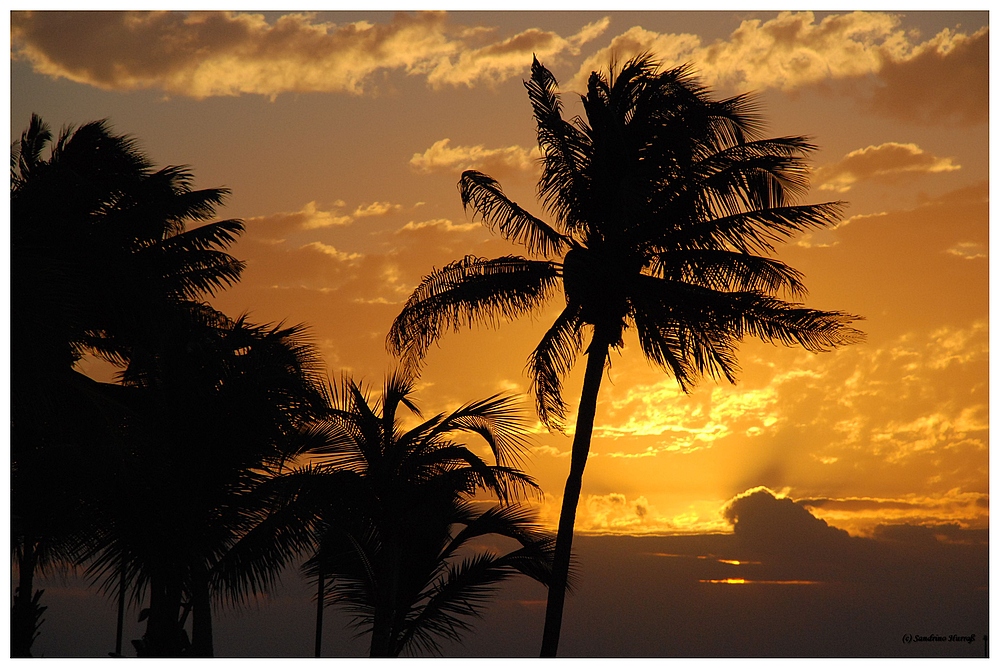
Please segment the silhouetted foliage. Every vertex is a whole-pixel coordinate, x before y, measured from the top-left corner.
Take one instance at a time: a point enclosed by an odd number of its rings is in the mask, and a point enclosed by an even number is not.
[[[317,550],[303,568],[307,575],[330,584],[322,588],[326,602],[346,608],[363,634],[371,634],[371,656],[397,656],[404,652],[437,652],[442,639],[459,640],[471,627],[468,617],[477,615],[501,582],[520,573],[546,584],[549,579],[553,539],[534,523],[532,514],[514,502],[524,493],[538,489],[532,479],[515,467],[525,443],[525,425],[511,397],[495,396],[466,405],[450,413],[436,415],[405,430],[400,409],[405,408],[419,416],[412,398],[413,381],[400,373],[389,377],[378,400],[348,378],[334,392],[329,418],[315,425],[304,455],[311,461],[276,480],[290,501],[288,508],[311,509]],[[472,551],[475,542],[493,535],[518,546],[508,552]],[[489,447],[496,464],[490,464],[459,440],[464,435],[479,435]],[[477,491],[494,495],[500,502],[482,510],[484,502],[474,500]]]
[[[86,474],[65,456],[117,443],[124,409],[108,399],[104,390],[72,369],[87,350],[120,364],[128,362],[133,341],[175,304],[193,300],[236,281],[244,265],[223,251],[243,228],[240,221],[221,221],[186,230],[186,223],[209,220],[226,193],[225,189],[191,190],[191,173],[184,167],[167,167],[155,172],[132,138],[113,134],[104,120],[62,130],[57,139],[36,115],[11,153],[11,341],[11,380],[12,550],[21,575],[15,616],[30,610],[32,573],[80,554],[85,489],[92,486]],[[29,622],[17,619],[12,627],[22,636],[11,643],[14,655],[30,654]]]
[[[610,349],[622,349],[626,329],[634,329],[644,356],[674,377],[685,392],[703,375],[736,381],[738,343],[746,336],[820,352],[861,340],[862,334],[849,326],[857,317],[840,312],[812,310],[777,296],[800,298],[806,294],[799,272],[765,255],[797,232],[833,224],[844,209],[843,203],[794,204],[807,189],[806,155],[815,148],[803,137],[764,138],[762,119],[749,95],[715,100],[685,66],[662,71],[650,55],[640,55],[608,74],[593,72],[582,100],[587,119],[564,120],[555,77],[535,59],[527,86],[544,166],[537,193],[554,223],[545,223],[508,198],[494,179],[476,171],[465,171],[458,183],[462,201],[490,227],[540,260],[511,255],[493,260],[468,256],[424,277],[393,324],[386,345],[416,368],[431,344],[446,332],[474,322],[493,324],[537,311],[561,284],[567,305],[527,360],[539,416],[550,427],[559,428],[567,415],[560,384],[582,350],[588,359],[560,522],[542,651],[543,657],[556,655],[574,523],[602,375]]]
[[[303,425],[321,415],[326,404],[319,356],[304,337],[303,327],[256,326],[241,318],[233,321],[205,306],[193,306],[162,323],[153,347],[133,347],[131,364],[122,374],[123,394],[135,417],[134,453],[117,488],[110,481],[101,501],[105,517],[88,558],[92,559],[90,570],[109,591],[119,586],[119,571],[123,564],[136,595],[149,588],[150,601],[142,652],[149,656],[182,655],[180,621],[190,607],[192,626],[190,655],[212,655],[211,605],[213,598],[244,590],[248,581],[255,583],[283,568],[292,554],[275,554],[268,546],[264,555],[243,563],[241,571],[219,567],[230,549],[253,527],[265,503],[255,492],[260,482],[298,448],[295,439]]]

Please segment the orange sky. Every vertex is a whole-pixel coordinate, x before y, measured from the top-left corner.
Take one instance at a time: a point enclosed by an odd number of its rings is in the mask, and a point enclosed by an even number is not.
[[[246,219],[247,231],[233,253],[249,262],[242,283],[213,301],[231,316],[247,310],[258,321],[308,322],[333,376],[346,371],[377,385],[393,363],[383,344],[389,324],[423,273],[469,253],[487,257],[517,251],[464,214],[455,184],[462,169],[477,168],[498,178],[512,197],[540,215],[532,189],[539,170],[530,109],[522,84],[534,53],[560,80],[570,112],[580,111],[571,96],[592,69],[649,48],[669,66],[689,61],[718,95],[758,91],[773,135],[806,134],[819,146],[809,201],[848,200],[847,216],[837,229],[801,236],[781,249],[779,257],[805,273],[809,306],[861,314],[868,342],[821,356],[747,341],[741,351],[742,374],[736,386],[705,381],[689,396],[643,359],[633,341],[615,358],[602,390],[578,522],[579,531],[654,534],[729,530],[720,509],[733,497],[759,485],[807,504],[813,514],[853,534],[870,535],[878,523],[957,523],[969,529],[988,525],[988,14],[984,12],[890,13],[648,12],[210,14],[24,13],[12,13],[11,139],[17,138],[35,111],[54,127],[108,117],[117,131],[134,135],[157,164],[191,164],[199,187],[227,186],[234,192],[220,215]],[[429,357],[418,398],[429,412],[502,391],[526,393],[525,360],[560,307],[555,303],[533,321],[446,336]],[[568,464],[569,437],[538,430],[528,468],[546,490],[543,511],[554,521]],[[567,397],[575,408],[583,368],[567,384]]]

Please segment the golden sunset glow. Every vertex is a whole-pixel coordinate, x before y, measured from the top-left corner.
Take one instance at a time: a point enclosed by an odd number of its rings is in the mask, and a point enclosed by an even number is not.
[[[701,583],[736,585],[752,585],[756,584],[767,585],[817,585],[818,581],[794,580],[749,580],[741,578],[729,578],[727,579],[710,579],[700,580]]]
[[[807,296],[781,299],[860,316],[865,341],[818,354],[748,338],[740,345],[738,383],[704,378],[689,392],[644,357],[634,328],[604,373],[576,520],[578,593],[569,599],[563,644],[574,656],[669,655],[658,612],[680,602],[705,621],[743,601],[760,620],[807,620],[810,635],[847,620],[823,613],[827,595],[846,610],[857,602],[890,602],[905,586],[893,569],[935,569],[936,559],[967,567],[969,588],[988,586],[980,570],[989,532],[990,357],[989,270],[989,14],[985,11],[743,11],[733,12],[560,11],[310,12],[11,12],[11,141],[18,140],[35,112],[55,129],[107,117],[116,132],[132,136],[157,165],[190,165],[198,188],[225,187],[231,190],[217,217],[243,219],[247,229],[229,251],[247,264],[240,282],[211,298],[211,305],[233,317],[246,313],[255,323],[305,323],[332,380],[345,374],[376,390],[398,363],[385,349],[388,329],[423,276],[459,258],[526,254],[464,209],[456,185],[463,170],[484,171],[502,184],[505,195],[541,220],[552,220],[535,194],[542,159],[526,88],[533,55],[557,77],[566,119],[585,114],[580,98],[591,72],[649,50],[666,69],[687,63],[717,99],[753,91],[767,137],[805,136],[817,149],[808,155],[810,186],[801,203],[847,202],[838,224],[809,230],[777,245],[776,258],[802,273]],[[561,290],[528,318],[451,330],[430,348],[414,394],[425,418],[498,393],[518,395],[531,436],[522,467],[542,489],[526,502],[549,530],[558,524],[587,360],[582,353],[564,380],[565,432],[547,429],[535,414],[527,359],[566,304]],[[927,651],[898,641],[906,633],[986,633],[982,591],[954,630],[938,617],[924,629],[912,609],[878,632],[891,641],[864,646],[874,656]],[[483,654],[535,655],[546,594],[526,587],[501,599],[496,620],[531,620],[530,642],[484,649]],[[729,640],[683,642],[686,656],[808,653],[808,646],[759,646],[735,624]],[[648,593],[662,603],[616,622],[611,609]],[[117,369],[89,356],[77,368],[96,380],[111,381]],[[671,617],[670,638],[700,635]],[[617,597],[616,584],[639,576],[650,580]],[[491,450],[473,434],[468,447],[486,459]],[[815,654],[844,652],[832,639]],[[799,608],[768,601],[772,589]]]

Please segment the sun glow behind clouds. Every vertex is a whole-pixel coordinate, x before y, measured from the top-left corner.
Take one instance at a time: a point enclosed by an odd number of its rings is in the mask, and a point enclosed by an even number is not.
[[[699,579],[699,583],[734,585],[819,585],[821,581],[801,580],[758,580],[739,578],[727,578],[725,579]]]

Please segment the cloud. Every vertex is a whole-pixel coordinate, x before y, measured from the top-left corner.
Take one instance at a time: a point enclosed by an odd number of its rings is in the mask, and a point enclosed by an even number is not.
[[[902,524],[880,525],[875,528],[874,538],[878,540],[923,545],[934,544],[939,542],[957,544],[988,545],[989,536],[988,529],[969,529],[961,527],[957,522],[932,525],[920,525]]]
[[[778,421],[774,409],[779,397],[774,387],[755,388],[713,387],[707,397],[703,395],[692,401],[680,401],[687,397],[672,378],[664,378],[651,384],[634,384],[620,393],[609,388],[601,415],[601,422],[594,426],[594,435],[600,438],[619,439],[642,437],[663,437],[658,443],[639,452],[603,451],[592,455],[616,458],[648,457],[667,452],[689,453],[711,447],[713,443],[739,432],[755,437]]]
[[[375,202],[365,205],[359,205],[355,210],[352,215],[356,218],[375,216],[381,216],[398,211],[402,208],[402,205],[385,202]]]
[[[388,24],[363,21],[339,24],[319,21],[310,13],[284,14],[270,23],[262,14],[227,12],[160,12],[12,12],[11,17],[12,59],[29,61],[37,72],[108,90],[160,89],[168,93],[198,98],[252,94],[274,97],[285,92],[328,92],[358,94],[373,92],[378,74],[395,71],[424,78],[433,87],[497,83],[525,72],[533,52],[544,58],[577,53],[583,44],[599,36],[608,24],[607,18],[585,26],[577,33],[565,38],[553,32],[532,29],[506,39],[488,41],[493,30],[467,27],[451,23],[446,13],[396,14]]]
[[[961,166],[953,163],[951,158],[940,158],[926,152],[914,143],[904,143],[888,142],[877,146],[870,146],[850,152],[839,161],[816,170],[814,180],[821,190],[830,190],[842,193],[849,191],[858,181],[873,180],[892,181],[918,174],[929,174],[959,170]]]
[[[437,230],[443,232],[466,232],[478,229],[484,229],[481,223],[454,224],[450,219],[433,219],[419,222],[411,221],[397,231],[397,233],[408,232],[413,232],[421,230],[430,229]]]
[[[988,258],[988,250],[985,244],[974,242],[960,242],[950,248],[946,249],[947,253],[967,260],[982,259]]]
[[[824,521],[812,515],[805,507],[789,498],[776,496],[774,492],[764,487],[757,487],[735,496],[724,508],[723,515],[732,526],[738,541],[746,547],[760,552],[805,553],[818,554],[831,548],[840,547],[851,538],[846,531],[830,526]]]
[[[650,536],[708,534],[726,533],[730,528],[719,512],[718,502],[691,504],[686,512],[669,516],[663,515],[647,496],[642,494],[628,495],[618,492],[611,492],[604,494],[584,494],[578,502],[574,527],[576,535],[613,535]],[[558,526],[563,498],[546,492],[541,500],[525,502],[538,514],[539,522],[554,531]],[[539,448],[534,448],[535,454],[539,453]]]
[[[937,494],[919,494],[913,493],[896,497],[833,497],[803,498],[796,501],[810,510],[813,514],[838,527],[846,529],[854,534],[869,535],[878,537],[881,527],[903,525],[938,525],[947,524],[965,528],[987,528],[989,521],[989,495],[977,492],[966,492],[957,488]]]
[[[425,67],[428,81],[433,87],[445,84],[471,86],[481,80],[499,82],[524,73],[531,57],[547,58],[564,53],[577,54],[581,45],[594,39],[605,31],[611,21],[606,17],[586,25],[575,35],[564,38],[550,31],[530,29],[512,37],[477,49],[462,49],[457,58],[438,59]]]
[[[355,260],[363,256],[358,253],[349,253],[341,251],[330,245],[325,244],[321,242],[315,241],[302,246],[303,249],[312,249],[334,258],[340,261],[348,261]]]
[[[488,149],[481,145],[471,146],[450,146],[450,139],[446,138],[436,142],[421,154],[415,153],[410,160],[410,165],[421,173],[442,172],[456,173],[475,168],[493,175],[511,171],[528,172],[536,168],[540,153],[537,147],[529,149],[515,145],[502,148]]]
[[[336,209],[345,205],[344,201],[337,201],[333,203],[334,209],[326,210],[320,209],[315,201],[310,201],[300,210],[296,212],[282,212],[249,218],[245,221],[248,233],[257,237],[274,238],[291,231],[311,230],[348,225],[352,220],[352,216],[338,214]]]
[[[902,335],[874,349],[857,348],[840,351],[816,366],[824,384],[805,384],[792,380],[771,382],[778,394],[777,405],[782,408],[777,428],[795,422],[798,413],[808,417],[813,429],[834,436],[824,451],[813,455],[829,458],[843,454],[856,463],[860,452],[894,467],[926,456],[938,461],[945,457],[956,464],[960,459],[970,466],[969,455],[986,449],[989,426],[987,404],[977,392],[975,382],[989,356],[988,323],[976,320],[966,328],[944,327],[926,333]],[[939,395],[928,390],[938,386],[948,387],[956,383],[967,383],[968,393],[959,396]],[[822,407],[820,411],[810,410],[809,406]]]
[[[591,71],[605,69],[613,56],[620,61],[646,50],[655,54],[667,68],[687,63],[693,65],[697,73],[708,85],[743,90],[778,89],[788,91],[832,81],[873,77],[879,88],[872,98],[870,94],[864,103],[880,114],[922,124],[948,120],[959,124],[984,123],[988,117],[988,28],[971,35],[947,29],[924,42],[914,33],[903,28],[899,16],[885,12],[855,12],[830,15],[817,22],[813,12],[783,12],[769,21],[748,19],[727,37],[706,45],[698,35],[659,33],[635,26],[611,39],[610,44],[586,59],[567,87],[572,90],[583,91]]]

